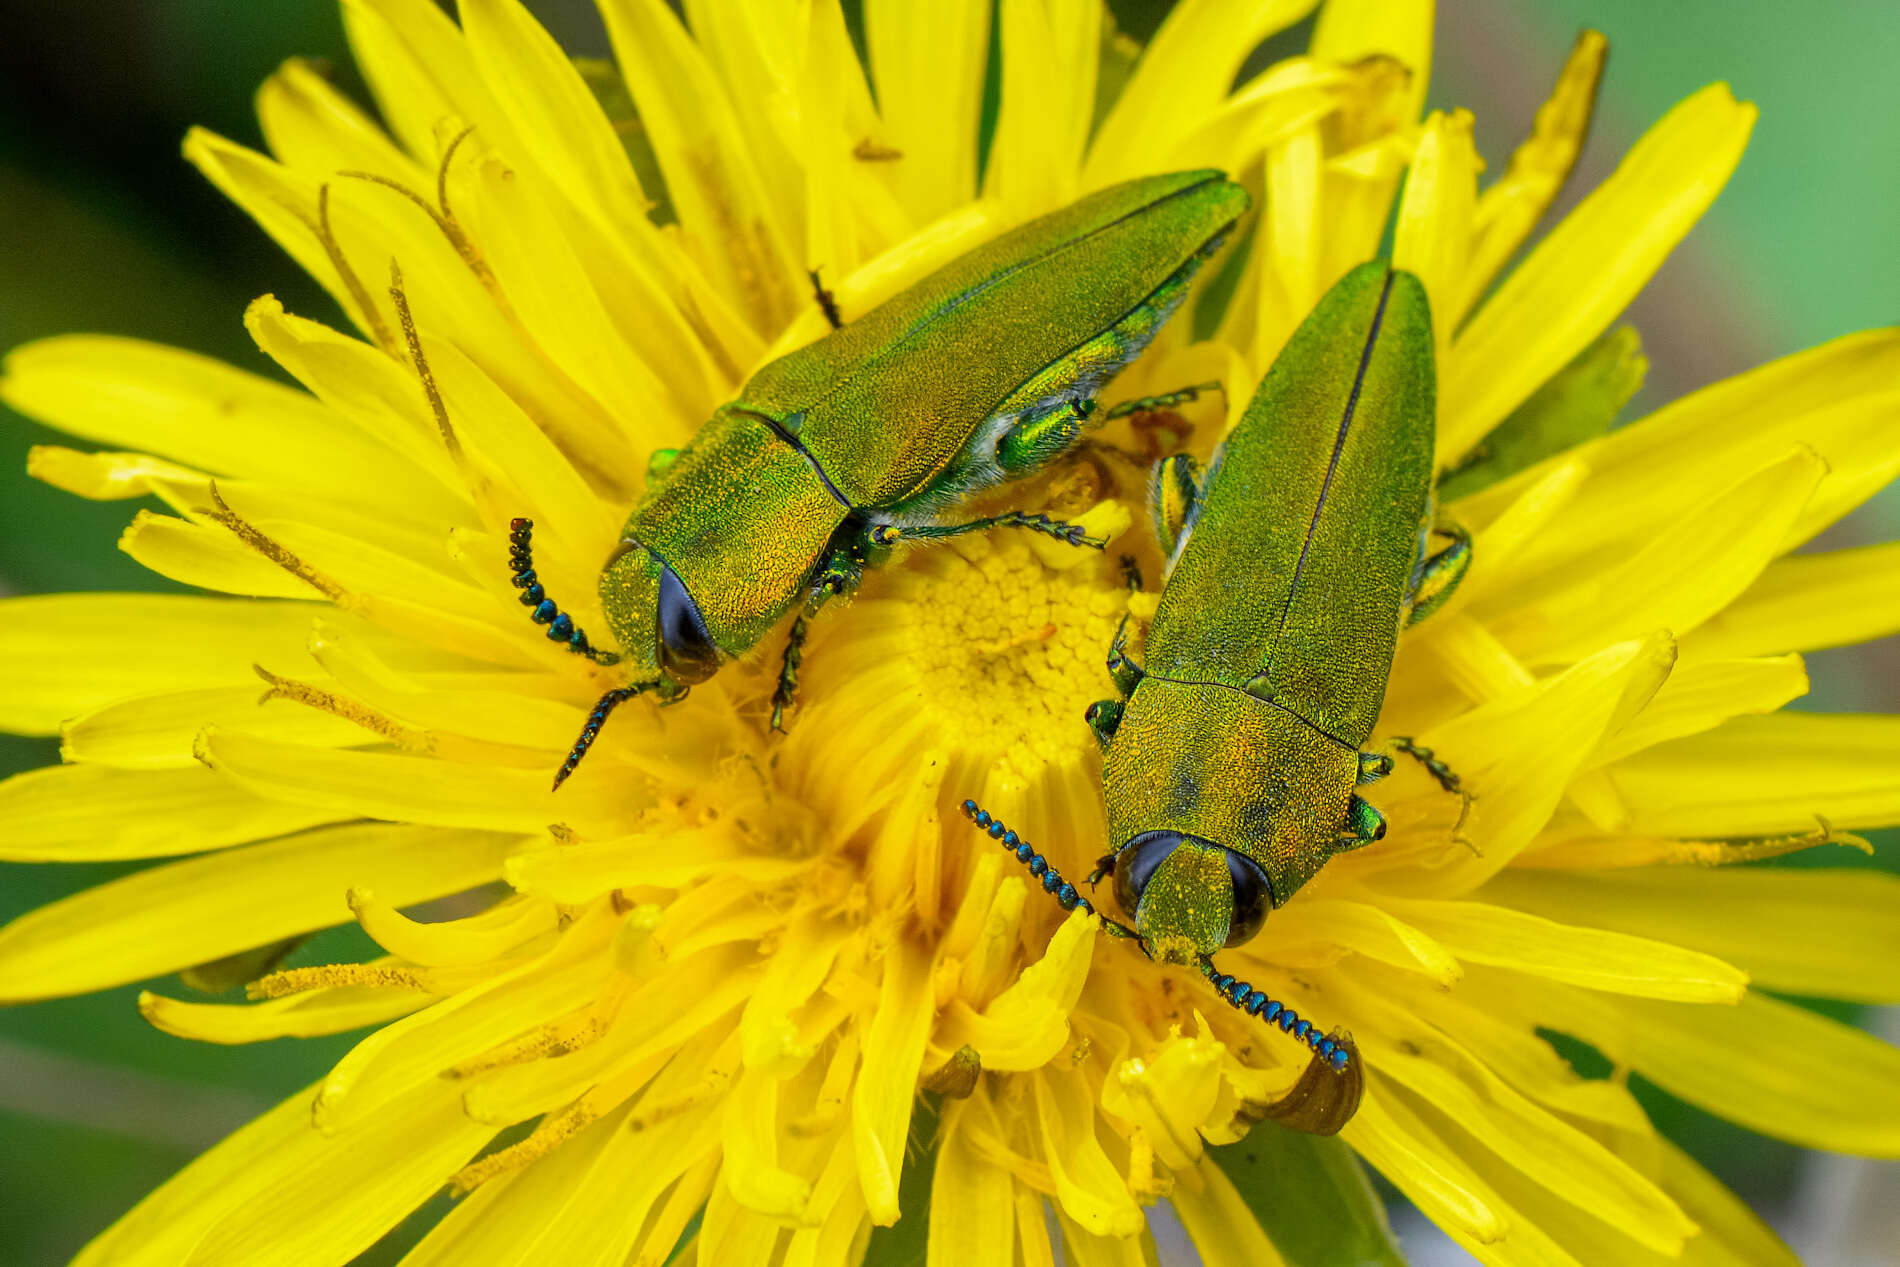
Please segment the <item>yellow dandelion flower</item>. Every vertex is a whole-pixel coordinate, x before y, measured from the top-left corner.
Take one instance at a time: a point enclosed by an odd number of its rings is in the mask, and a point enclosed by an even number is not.
[[[1169,1204],[1207,1262],[1274,1263],[1323,1194],[1363,1214],[1355,1153],[1486,1263],[1785,1262],[1788,1252],[1740,1203],[1655,1132],[1625,1085],[1630,1072],[1755,1130],[1812,1147],[1900,1156],[1900,1052],[1767,993],[1898,1001],[1896,882],[1864,871],[1708,869],[1900,821],[1897,719],[1777,713],[1806,687],[1799,653],[1900,628],[1896,546],[1790,553],[1895,476],[1900,334],[1873,331],[1777,362],[1563,451],[1525,447],[1581,399],[1606,421],[1642,374],[1632,339],[1604,331],[1723,186],[1754,117],[1717,84],[1671,110],[1583,203],[1503,276],[1565,180],[1587,127],[1604,47],[1586,36],[1524,143],[1482,190],[1468,115],[1422,112],[1433,15],[1422,0],[1331,0],[1305,54],[1232,87],[1248,50],[1315,6],[1183,0],[1137,60],[1092,0],[1010,0],[956,5],[866,0],[864,68],[835,0],[800,5],[601,0],[618,67],[576,67],[515,0],[462,0],[459,26],[428,0],[349,0],[344,20],[387,129],[295,60],[258,97],[269,156],[196,132],[185,154],[333,293],[357,328],[344,334],[257,300],[247,327],[301,391],[171,348],[76,335],[15,350],[0,395],[99,450],[36,449],[31,473],[86,498],[157,497],[171,513],[137,512],[120,545],[139,562],[208,596],[67,595],[8,600],[0,614],[0,726],[62,737],[64,763],[0,783],[9,860],[171,859],[33,912],[0,931],[0,996],[36,1000],[188,969],[354,920],[384,957],[271,971],[241,1005],[145,993],[143,1013],[167,1032],[224,1044],[369,1029],[334,1071],[187,1167],[81,1253],[82,1264],[343,1264],[445,1186],[460,1197],[404,1262],[662,1263],[688,1238],[699,1263],[852,1264],[903,1215],[937,1262],[1118,1264],[1150,1257],[1149,1210]],[[1099,761],[1082,718],[1120,618],[1152,612],[1113,556],[1160,568],[1134,523],[1140,473],[1118,450],[1216,442],[1219,398],[1136,420],[1026,494],[1116,540],[1105,558],[1046,541],[964,539],[916,552],[812,628],[801,711],[788,738],[766,728],[776,655],[739,663],[673,708],[631,703],[558,795],[547,779],[615,670],[566,653],[525,620],[504,566],[512,516],[533,517],[539,575],[599,635],[593,584],[655,449],[678,445],[766,359],[824,333],[806,271],[819,264],[847,320],[996,232],[1120,179],[1211,165],[1255,193],[1245,242],[1114,389],[1123,398],[1217,379],[1241,403],[1325,289],[1382,245],[1425,282],[1435,313],[1448,511],[1475,532],[1475,567],[1446,609],[1403,639],[1378,733],[1416,735],[1476,793],[1467,806],[1409,765],[1379,787],[1387,838],[1334,862],[1223,964],[1357,1039],[1365,1097],[1332,1149],[1260,1121],[1300,1079],[1308,1049],[1058,907],[956,812],[973,795],[1075,876],[1104,848]],[[464,918],[420,923],[402,908],[468,890],[488,895]],[[1594,1045],[1616,1076],[1581,1078],[1541,1034]],[[1000,42],[1000,113],[978,161],[990,43]]]

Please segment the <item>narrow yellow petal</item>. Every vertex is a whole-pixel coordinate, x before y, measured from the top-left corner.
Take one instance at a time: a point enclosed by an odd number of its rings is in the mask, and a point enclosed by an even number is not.
[[[496,143],[515,138],[511,116],[498,105],[484,83],[460,31],[440,7],[427,0],[344,0],[341,9],[355,62],[361,67],[384,117],[412,155],[426,159],[435,157],[444,120],[456,120],[475,125]]]
[[[1169,1199],[1205,1267],[1283,1267],[1284,1260],[1249,1206],[1219,1166],[1205,1159],[1193,1170],[1193,1182],[1178,1182]]]
[[[1377,903],[1332,898],[1304,897],[1273,913],[1266,935],[1272,938],[1266,953],[1272,956],[1297,956],[1302,942],[1328,947],[1342,947],[1403,970],[1422,973],[1441,986],[1450,987],[1463,975],[1456,959],[1431,937],[1402,921]]]
[[[1479,161],[1472,139],[1473,117],[1462,109],[1448,116],[1436,111],[1427,119],[1407,179],[1399,210],[1392,258],[1394,267],[1412,271],[1424,284],[1432,310],[1434,335],[1441,354],[1450,346],[1456,326],[1470,245]]]
[[[1569,574],[1550,578],[1551,591],[1534,604],[1520,589],[1517,611],[1504,611],[1501,597],[1473,604],[1470,610],[1481,618],[1492,612],[1494,633],[1522,659],[1531,664],[1567,662],[1611,642],[1661,628],[1685,634],[1742,593],[1781,549],[1789,528],[1827,472],[1824,462],[1804,447],[1779,458],[1691,508],[1634,553],[1620,559],[1606,551],[1600,558],[1603,571],[1591,573],[1589,562],[1580,562]]]
[[[736,1201],[751,1211],[794,1224],[808,1224],[812,1185],[806,1178],[783,1167],[778,1159],[780,1080],[757,1070],[747,1070],[739,1076],[725,1098],[722,1179]]]
[[[1792,994],[1832,997],[1871,1003],[1900,1002],[1900,878],[1870,870],[1645,868],[1593,874],[1512,871],[1501,875],[1483,890],[1484,897],[1539,915],[1655,939],[1714,955],[1744,970],[1755,985]]]
[[[1353,63],[1376,55],[1394,59],[1407,76],[1405,94],[1393,113],[1408,121],[1416,118],[1429,86],[1433,46],[1434,5],[1426,0],[1329,0],[1317,20],[1310,48],[1312,56],[1342,63]]]
[[[911,1110],[932,1019],[934,994],[930,984],[930,957],[928,951],[901,938],[886,953],[878,1005],[864,1038],[862,1065],[852,1092],[851,1131],[861,1183],[872,1220],[878,1227],[894,1225],[899,1215],[898,1189]]]
[[[1900,824],[1900,784],[1891,775],[1900,765],[1900,718],[1882,715],[1864,716],[1779,713],[1760,717],[1739,717],[1701,735],[1653,747],[1604,769],[1633,812],[1627,829],[1634,833],[1699,837],[1753,836],[1813,829],[1817,815],[1837,827],[1858,829]]]
[[[698,268],[762,336],[776,330],[807,298],[803,263],[793,252],[803,245],[802,225],[791,224],[769,195],[719,79],[674,14],[659,0],[608,0],[600,6],[617,56],[666,179],[687,251]],[[606,140],[618,153],[622,148],[609,129]],[[955,72],[940,64],[939,74]]]
[[[136,340],[96,335],[67,335],[27,344],[6,355],[0,398],[19,411],[83,439],[157,454],[215,474],[245,476],[292,488],[319,491],[351,504],[402,505],[419,493],[419,481],[392,454],[307,395],[196,354]]]
[[[1808,692],[1808,676],[1799,656],[1789,655],[1746,659],[1681,659],[1660,689],[1631,721],[1608,737],[1592,759],[1596,766],[1614,761],[1655,744],[1706,731],[1736,715],[1769,713]]]
[[[502,958],[509,952],[557,928],[558,915],[552,903],[522,896],[509,897],[481,912],[449,920],[416,921],[395,908],[410,902],[399,893],[387,897],[384,890],[352,884],[347,895],[348,906],[366,933],[392,955],[410,963],[426,966],[456,967],[471,966]],[[499,857],[486,879],[500,873]]]
[[[260,660],[287,668],[310,666],[306,645],[313,609],[306,603],[261,602],[168,595],[63,594],[8,599],[0,603],[0,665],[12,666],[0,691],[0,726],[23,734],[55,735],[62,722],[124,698],[168,689],[183,690],[256,681],[250,665]]]
[[[349,1137],[325,1138],[309,1125],[308,1092],[298,1093],[192,1163],[81,1252],[74,1262],[82,1267],[158,1267],[188,1260],[211,1267],[269,1267],[345,1261],[370,1245],[428,1197],[493,1131],[463,1120],[454,1088],[445,1084],[402,1103]]]
[[[55,445],[37,445],[29,449],[26,468],[29,476],[74,495],[93,500],[119,500],[147,496],[159,496],[169,489],[182,485],[202,487],[208,482],[207,474],[143,454],[118,452],[86,452]]]
[[[1488,1245],[1502,1240],[1510,1226],[1501,1203],[1454,1150],[1441,1141],[1394,1094],[1383,1094],[1375,1079],[1356,1113],[1340,1134],[1368,1162],[1411,1199],[1435,1223],[1467,1241]]]
[[[1173,1034],[1146,1056],[1123,1059],[1102,1086],[1101,1105],[1108,1113],[1135,1124],[1154,1150],[1155,1160],[1173,1171],[1189,1170],[1199,1163],[1204,1152],[1198,1128],[1210,1117],[1221,1088],[1221,1064],[1226,1047],[1208,1031],[1203,1021],[1198,1036]]]
[[[0,928],[0,978],[10,999],[20,999],[86,992],[183,968],[349,919],[343,896],[351,884],[374,884],[405,905],[452,893],[495,878],[512,836],[365,823],[328,828],[144,870],[41,907]]]
[[[1616,1005],[1630,1038],[1630,1063],[1646,1077],[1677,1096],[1753,1130],[1803,1146],[1889,1158],[1900,1157],[1900,1050],[1869,1034],[1795,1006],[1751,992],[1739,1007],[1690,1008],[1640,1000],[1618,1000]]]
[[[583,832],[612,824],[637,811],[616,789],[590,790],[586,784],[564,788],[558,799],[548,790],[548,776],[542,772],[457,764],[398,754],[315,749],[213,729],[200,737],[199,758],[238,787],[282,801],[263,802],[276,813],[321,821],[326,813],[485,830],[540,832],[548,823],[565,821]],[[148,777],[184,772],[164,771],[141,775]]]
[[[884,133],[877,142],[901,152],[902,157],[884,166],[893,189],[915,224],[926,224],[972,200],[977,190],[977,143],[990,35],[990,6],[982,4],[915,4],[907,0],[868,0],[864,7],[864,29]]]
[[[285,834],[340,818],[357,816],[360,811],[329,811],[264,799],[207,769],[120,770],[107,767],[69,765],[30,770],[0,782],[0,816],[9,826],[0,843],[0,858],[16,861],[84,861],[154,857],[197,852]]]
[[[1485,903],[1392,899],[1393,912],[1433,936],[1453,954],[1468,962],[1497,966],[1599,990],[1663,999],[1708,1003],[1732,1003],[1742,998],[1748,979],[1745,973],[1717,958],[1665,942],[1553,921],[1507,907]]]
[[[259,122],[268,146],[279,161],[293,167],[332,171],[353,170],[366,171],[413,186],[420,185],[428,174],[391,142],[373,120],[331,84],[318,66],[303,58],[291,58],[261,86],[256,101]]]
[[[1145,172],[1170,168],[1175,146],[1218,110],[1249,51],[1270,35],[1297,22],[1315,7],[1315,0],[1187,0],[1174,6],[1143,52],[1133,74],[1091,142],[1082,182],[1085,189],[1097,188]]]
[[[970,1113],[970,1100],[955,1102],[946,1110],[938,1138],[938,1152],[931,1190],[926,1267],[967,1267],[972,1264],[1009,1262],[1015,1241],[1012,1211],[1012,1181],[1008,1172],[982,1155],[961,1127]],[[987,1091],[979,1088],[976,1094],[987,1099]]]
[[[1001,99],[985,177],[986,192],[1004,201],[1021,219],[1072,202],[1079,191],[1081,162],[1093,120],[1097,65],[1100,55],[1102,6],[1089,0],[1004,0],[1000,10],[1002,57]]]
[[[1662,1161],[1661,1180],[1701,1228],[1700,1235],[1689,1243],[1682,1259],[1686,1267],[1799,1267],[1799,1258],[1748,1205],[1666,1137],[1660,1137],[1657,1142]]]
[[[1530,135],[1513,152],[1503,175],[1479,196],[1472,221],[1475,234],[1461,294],[1449,311],[1434,308],[1435,319],[1455,327],[1534,228],[1566,182],[1580,154],[1589,129],[1609,44],[1601,33],[1587,29],[1579,34],[1549,99],[1539,109]]]
[[[437,1001],[435,995],[417,990],[401,990],[362,986],[344,986],[301,993],[251,1004],[216,1004],[175,999],[143,991],[137,1003],[142,1016],[156,1028],[178,1037],[221,1044],[248,1044],[280,1037],[318,1037],[390,1022]]]
[[[1612,176],[1552,232],[1469,321],[1440,370],[1439,460],[1455,460],[1591,341],[1619,314],[1716,196],[1740,158],[1756,113],[1753,107],[1736,103],[1725,85],[1715,84],[1686,99],[1645,135]]]
[[[1035,1119],[1040,1132],[1041,1154],[1054,1183],[1054,1195],[1061,1212],[1092,1237],[1129,1238],[1144,1232],[1145,1220],[1129,1191],[1121,1171],[1110,1161],[1097,1135],[1095,1107],[1090,1087],[1080,1071],[1055,1066],[1032,1076]]]
[[[1777,559],[1734,601],[1691,634],[1683,643],[1684,654],[1715,657],[1762,655],[1778,651],[1819,649],[1868,641],[1900,630],[1900,543],[1886,543],[1830,552],[1801,554]]]
[[[1625,1230],[1633,1240],[1660,1253],[1674,1255],[1697,1229],[1662,1189],[1585,1131],[1534,1104],[1494,1073],[1482,1054],[1430,1027],[1408,1007],[1401,1007],[1356,984],[1349,989],[1353,1014],[1367,1018],[1358,1043],[1382,1081],[1396,1084],[1452,1121],[1474,1142],[1551,1195]]]
[[[967,1044],[979,1052],[986,1070],[1030,1070],[1043,1066],[1066,1044],[1070,1036],[1069,1017],[1087,980],[1097,928],[1095,920],[1077,910],[1059,927],[1043,957],[1020,972],[1019,978],[978,1013],[961,999],[951,1002],[936,1038],[949,1051]],[[991,914],[1004,916],[992,933],[1010,929],[1008,941],[1015,942],[1014,926],[1022,906],[1015,893],[1027,894],[1006,884],[1007,900],[1000,894]]]

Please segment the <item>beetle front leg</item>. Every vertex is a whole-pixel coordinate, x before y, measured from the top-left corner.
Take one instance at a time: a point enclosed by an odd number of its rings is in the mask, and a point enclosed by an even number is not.
[[[834,550],[814,576],[804,609],[795,619],[788,634],[780,671],[772,698],[770,731],[785,733],[784,714],[795,703],[798,687],[798,678],[810,621],[829,598],[854,591],[862,579],[862,567],[844,550]]]
[[[1426,619],[1449,599],[1467,573],[1472,560],[1472,538],[1467,530],[1456,524],[1435,525],[1421,536],[1420,562],[1415,570],[1404,601],[1405,614],[1404,623],[1408,628]],[[1435,553],[1425,555],[1425,542],[1433,533],[1450,539],[1450,544]]]
[[[1080,525],[1052,518],[1046,514],[1012,511],[960,523],[908,526],[889,523],[874,525],[868,537],[874,547],[888,548],[904,541],[935,541],[999,527],[1023,528],[1072,545],[1100,550],[1105,548],[1107,540],[1088,537]]]

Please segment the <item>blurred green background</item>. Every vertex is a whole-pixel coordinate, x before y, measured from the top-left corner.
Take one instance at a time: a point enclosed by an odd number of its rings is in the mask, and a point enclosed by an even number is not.
[[[1641,408],[1795,348],[1895,318],[1894,281],[1900,274],[1900,27],[1891,0],[1794,6],[1762,0],[1462,0],[1439,15],[1432,104],[1473,109],[1480,149],[1496,170],[1527,126],[1579,27],[1607,32],[1613,53],[1596,124],[1571,196],[1594,185],[1647,124],[1698,85],[1723,77],[1763,115],[1739,174],[1698,230],[1631,309],[1653,362]],[[252,90],[289,54],[329,59],[339,81],[363,99],[333,5],[314,0],[260,4],[242,0],[3,0],[0,20],[0,348],[70,329],[130,334],[193,347],[263,373],[274,372],[241,330],[243,305],[268,290],[301,314],[337,321],[336,307],[178,157],[183,131],[194,122],[256,145]],[[0,1012],[0,1263],[58,1263],[204,1146],[326,1068],[349,1046],[349,1037],[226,1049],[173,1040],[143,1025],[131,988]],[[23,478],[26,448],[56,437],[0,409],[0,594],[98,588],[167,588],[113,548],[132,508],[76,501]],[[1655,1094],[1649,1100],[1668,1129],[1821,1262],[1830,1258],[1821,1193],[1870,1184],[1900,1198],[1894,1167],[1843,1169],[1731,1128]],[[1813,708],[1874,711],[1900,709],[1900,652],[1890,643],[1815,655]],[[53,865],[0,871],[0,921],[126,869]],[[583,0],[529,2],[575,54],[605,53],[598,20]],[[1900,536],[1900,499],[1892,490],[1825,539],[1838,545]],[[58,759],[55,743],[0,736],[0,775]],[[1168,0],[1113,0],[1123,29],[1145,36],[1166,12]],[[1462,1259],[1399,1213],[1417,1262]],[[353,953],[346,931],[304,951],[303,959]],[[1301,47],[1305,28],[1274,42],[1275,53]],[[1881,861],[1891,866],[1897,842],[1885,839]],[[391,1261],[392,1244],[365,1259]]]

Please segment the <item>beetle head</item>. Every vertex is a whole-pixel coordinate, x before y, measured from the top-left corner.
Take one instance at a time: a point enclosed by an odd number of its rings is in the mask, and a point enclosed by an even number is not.
[[[637,541],[624,538],[600,575],[599,590],[607,621],[635,673],[666,677],[679,686],[689,686],[712,677],[722,662],[723,654],[713,640],[696,601],[667,562]]]
[[[1196,962],[1219,949],[1243,944],[1257,933],[1273,903],[1270,882],[1257,864],[1238,852],[1193,835],[1171,831],[1147,831],[1131,839],[1116,855],[1114,882],[1117,901],[1132,919],[1144,949],[1155,961],[1184,964]]]

